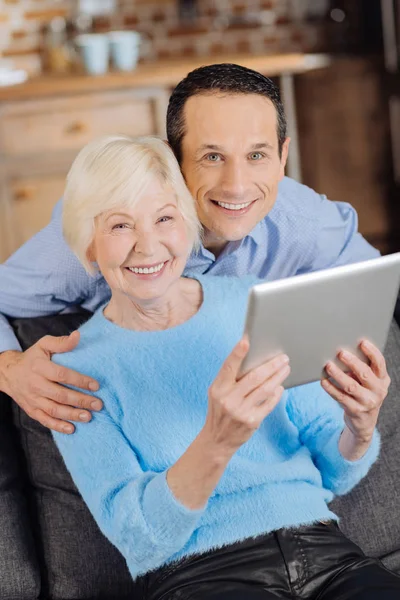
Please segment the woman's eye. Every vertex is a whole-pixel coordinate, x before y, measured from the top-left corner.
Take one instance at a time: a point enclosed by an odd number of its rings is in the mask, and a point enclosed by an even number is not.
[[[111,228],[114,230],[124,229],[128,227],[129,226],[125,223],[120,223],[115,225]]]
[[[221,155],[213,153],[215,154],[211,154],[207,155],[206,159],[211,162],[218,162],[220,160],[220,156]]]
[[[163,223],[170,221],[171,219],[172,221],[172,217],[168,216],[163,216],[165,217],[162,217],[157,221]]]
[[[263,158],[263,154],[259,152],[254,152],[250,154],[251,160],[257,161]]]

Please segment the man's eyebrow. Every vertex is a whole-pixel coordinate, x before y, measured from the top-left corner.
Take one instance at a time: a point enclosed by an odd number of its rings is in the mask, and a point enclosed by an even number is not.
[[[198,148],[197,153],[204,152],[202,151],[208,150],[219,151],[223,151],[223,147],[218,145],[212,144],[203,144]]]
[[[273,150],[274,148],[270,143],[266,142],[263,142],[255,144],[250,148],[253,150],[260,150],[262,149]]]
[[[198,149],[196,153],[199,154],[205,151],[211,151],[224,152],[224,147],[214,144],[202,144]],[[259,150],[264,149],[272,151],[275,148],[268,142],[261,142],[254,144],[250,147],[250,151],[255,150]]]

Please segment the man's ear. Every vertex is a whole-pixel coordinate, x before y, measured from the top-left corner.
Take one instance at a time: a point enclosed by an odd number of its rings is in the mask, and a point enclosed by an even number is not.
[[[289,149],[291,138],[287,137],[284,142],[282,146],[282,149],[280,163],[281,163],[280,168],[280,181],[285,175],[285,169],[288,157]]]

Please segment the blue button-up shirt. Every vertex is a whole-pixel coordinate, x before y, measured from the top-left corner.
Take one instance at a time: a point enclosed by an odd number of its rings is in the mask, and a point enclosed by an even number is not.
[[[243,240],[229,243],[217,258],[203,246],[199,252],[191,256],[187,265],[186,273],[208,273],[212,275],[240,276],[247,274],[253,274],[266,280],[273,280],[339,265],[361,261],[379,256],[379,252],[369,244],[358,232],[357,214],[349,204],[330,201],[324,196],[286,177],[280,184],[277,200],[272,210]],[[5,316],[0,318],[0,352],[21,348],[5,317],[31,317],[47,315],[69,310],[78,305],[93,311],[110,298],[110,291],[104,279],[99,275],[90,277],[64,241],[62,234],[62,201],[56,205],[50,224],[25,244],[5,263],[0,265],[0,313]]]

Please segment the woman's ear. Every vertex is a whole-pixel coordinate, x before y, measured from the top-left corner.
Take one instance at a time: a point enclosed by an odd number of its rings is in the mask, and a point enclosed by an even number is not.
[[[94,245],[93,240],[86,251],[86,257],[89,262],[96,262],[95,254],[94,249]]]

